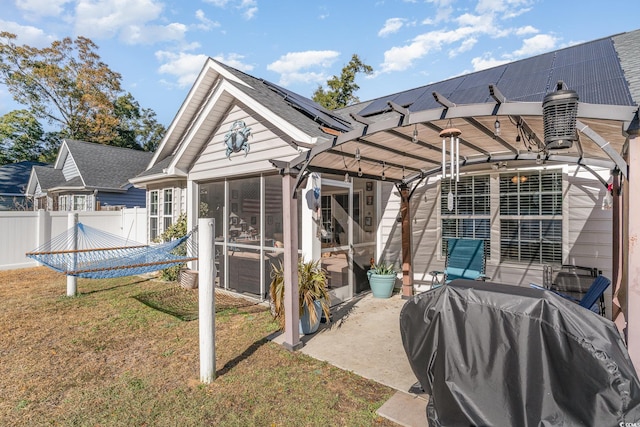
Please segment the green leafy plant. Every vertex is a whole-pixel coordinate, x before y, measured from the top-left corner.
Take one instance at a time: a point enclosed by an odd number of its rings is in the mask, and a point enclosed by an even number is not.
[[[305,305],[308,307],[313,307],[315,301],[320,301],[323,313],[326,319],[330,319],[329,295],[327,289],[327,273],[321,266],[319,260],[303,262],[301,258],[298,263],[299,314],[302,316]],[[270,292],[272,307],[272,313],[274,317],[279,324],[281,329],[284,329],[285,319],[285,314],[284,293],[285,289],[284,282],[284,267],[281,261],[279,265],[272,265]],[[309,309],[310,322],[314,324],[317,320],[317,314],[315,309]]]
[[[181,213],[178,218],[177,221],[172,224],[159,236],[154,240],[157,242],[166,242],[184,237],[187,233],[187,218],[186,213]],[[161,270],[161,279],[169,281],[178,281],[180,270],[185,266],[184,262]],[[186,255],[186,247],[184,243],[177,247],[173,252],[177,255]]]
[[[373,264],[371,268],[373,274],[384,275],[396,275],[397,273],[393,264],[393,263],[388,264],[382,263],[378,263],[380,264]]]

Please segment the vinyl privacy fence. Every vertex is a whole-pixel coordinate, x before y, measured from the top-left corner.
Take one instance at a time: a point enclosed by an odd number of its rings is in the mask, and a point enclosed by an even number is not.
[[[67,230],[68,226],[68,212],[50,212],[41,210],[39,211],[0,211],[0,270],[24,268],[38,266],[37,262],[25,256],[25,253],[38,247]],[[102,211],[78,212],[78,221],[84,224],[135,242],[147,243],[147,223],[146,208],[132,208],[119,211]]]

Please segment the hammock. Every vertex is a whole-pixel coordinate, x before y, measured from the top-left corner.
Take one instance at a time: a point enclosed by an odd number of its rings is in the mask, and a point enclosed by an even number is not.
[[[145,245],[78,223],[76,227],[67,230],[43,245],[26,254],[27,257],[34,259],[52,269],[70,276],[101,279],[143,274],[163,269],[190,261],[197,260],[197,247],[194,243],[193,234],[195,229],[179,239],[153,245]]]

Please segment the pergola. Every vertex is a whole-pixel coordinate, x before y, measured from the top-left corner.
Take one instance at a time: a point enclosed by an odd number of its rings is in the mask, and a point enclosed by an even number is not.
[[[538,76],[540,84],[535,85],[528,80],[535,71],[528,70],[518,81],[490,76],[490,72],[461,77],[378,99],[356,109],[346,109],[341,113],[349,116],[350,130],[322,127],[332,138],[317,144],[287,163],[273,162],[284,176],[283,191],[285,222],[285,266],[288,292],[285,337],[285,346],[292,349],[299,348],[297,301],[297,208],[294,200],[295,190],[311,171],[393,182],[401,193],[403,295],[409,297],[412,291],[410,198],[414,190],[426,178],[443,172],[478,170],[507,162],[510,167],[531,166],[545,164],[575,164],[593,173],[606,188],[608,184],[591,168],[607,168],[611,170],[613,185],[613,289],[618,301],[614,316],[622,312],[625,316],[628,348],[635,365],[640,367],[640,311],[629,310],[640,301],[640,216],[628,214],[640,208],[640,192],[631,190],[640,187],[640,179],[635,171],[640,170],[640,159],[638,106],[631,97],[627,81],[614,72],[596,82],[574,77],[583,65],[577,61],[562,72],[552,66]],[[561,118],[551,117],[545,97],[550,94],[566,94],[572,92],[578,95],[574,110],[575,126],[572,142],[550,143],[549,134],[564,126]],[[453,149],[448,138],[454,132],[460,140]],[[452,155],[460,159],[452,169],[449,162]],[[598,69],[603,65],[596,61],[587,65]],[[492,69],[496,73],[509,71]]]

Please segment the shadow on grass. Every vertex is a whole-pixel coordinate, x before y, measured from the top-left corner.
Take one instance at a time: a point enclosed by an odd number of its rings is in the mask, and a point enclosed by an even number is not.
[[[152,279],[142,279],[131,282],[120,284],[115,285],[107,287],[102,287],[98,289],[93,290],[84,292],[79,292],[79,295],[88,295],[100,292],[104,292],[112,290],[131,286],[150,281]]]
[[[252,355],[262,346],[269,341],[266,336],[253,343],[244,351],[239,355],[228,362],[219,370],[216,371],[216,377],[219,377],[227,373],[244,360],[248,358]]]
[[[175,317],[184,321],[190,321],[198,319],[199,312],[198,297],[198,290],[185,289],[179,286],[175,286],[170,288],[159,291],[151,291],[139,294],[133,297],[140,302],[152,308]],[[250,302],[242,298],[237,298],[224,293],[216,292],[215,303],[215,313],[218,314],[227,310],[255,306],[256,302]]]

